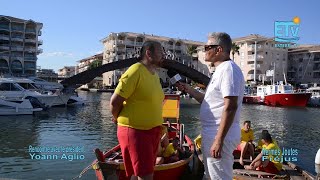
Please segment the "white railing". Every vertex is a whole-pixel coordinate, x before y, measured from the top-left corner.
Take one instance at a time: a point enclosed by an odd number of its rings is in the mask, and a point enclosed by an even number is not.
[[[11,37],[11,40],[16,41],[23,41],[23,38],[21,37]]]
[[[25,39],[25,42],[29,42],[34,43],[36,42],[36,39]]]
[[[127,44],[125,45],[130,45],[134,46],[134,41],[127,40],[125,43]]]
[[[9,50],[9,46],[1,46],[0,44],[0,49]]]
[[[0,34],[0,39],[7,40],[9,40],[9,36],[1,35]]]
[[[143,44],[143,42],[136,42],[136,46],[142,46]]]

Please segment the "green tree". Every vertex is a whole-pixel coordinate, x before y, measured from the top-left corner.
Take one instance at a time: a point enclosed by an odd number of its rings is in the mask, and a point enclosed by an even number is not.
[[[239,51],[240,47],[234,42],[233,41],[231,49],[232,57],[233,61],[234,59],[234,55],[237,53],[239,56]]]
[[[92,69],[98,67],[102,65],[102,61],[97,59],[98,60],[95,60],[89,64],[89,68],[87,69]]]
[[[193,45],[188,45],[187,48],[187,54],[191,57],[192,61],[196,59],[194,58],[193,55],[193,54],[197,53],[197,46]],[[198,69],[198,59],[195,60],[197,60],[197,71]]]

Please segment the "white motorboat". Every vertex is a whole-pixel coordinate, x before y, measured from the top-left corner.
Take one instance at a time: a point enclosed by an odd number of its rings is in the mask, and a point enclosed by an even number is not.
[[[42,111],[42,108],[34,108],[29,99],[24,99],[13,101],[3,100],[5,99],[0,98],[0,115],[28,115],[32,114],[37,111]]]
[[[308,105],[313,106],[320,106],[320,87],[318,86],[314,87],[311,87],[306,90],[308,92],[312,93],[311,97],[308,103]]]
[[[32,80],[35,86],[43,91],[47,91],[46,92],[50,91],[54,93],[57,91],[60,93],[63,92],[64,94],[68,94],[70,95],[68,100],[67,103],[68,105],[81,104],[81,105],[84,104],[84,100],[80,97],[78,95],[74,90],[75,89],[64,89],[63,85],[59,83],[53,82],[49,82],[39,78],[35,77],[29,77],[28,79]]]
[[[27,90],[22,87],[14,81],[7,78],[1,78],[0,81],[0,96],[3,100],[14,101],[19,101],[22,99],[28,99],[32,101],[38,101],[42,103],[44,108],[45,107],[51,107],[58,97],[59,99],[58,95],[47,95],[39,93],[39,92]]]
[[[67,105],[69,99],[72,94],[68,93],[61,92],[61,89],[56,89],[53,91],[51,91],[47,89],[41,89],[36,86],[35,82],[30,79],[24,78],[6,78],[15,82],[25,89],[30,91],[34,91],[38,92],[42,94],[49,95],[56,95],[58,96],[53,103],[52,106],[63,106]],[[45,87],[57,87],[59,86],[47,86]]]

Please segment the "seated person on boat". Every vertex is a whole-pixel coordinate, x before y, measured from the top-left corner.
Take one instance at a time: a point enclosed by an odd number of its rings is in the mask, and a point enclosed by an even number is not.
[[[280,148],[272,142],[272,139],[270,134],[265,132],[262,136],[263,148],[260,154],[254,159],[250,165],[246,165],[244,169],[251,170],[256,170],[274,174],[278,174],[280,170],[281,172],[282,166],[281,162],[282,156],[281,158],[282,154]]]
[[[241,141],[239,145],[237,146],[237,150],[241,151],[240,160],[239,158],[239,163],[242,165],[244,165],[243,159],[248,151],[250,155],[250,159],[253,159],[254,155],[254,143],[253,145],[254,135],[253,131],[251,128],[251,122],[249,121],[245,121],[241,130]]]
[[[256,148],[258,152],[259,150],[259,153],[262,149],[263,145],[262,139],[259,139],[257,147]],[[278,146],[277,142],[273,137],[272,139],[272,143],[273,143],[277,146]],[[262,130],[262,135],[268,133],[269,133],[268,130]]]
[[[184,150],[179,147],[179,139],[180,138],[176,137],[172,140],[172,143],[169,143],[169,139],[168,138],[166,135],[166,133],[162,139],[163,140],[161,143],[162,145],[160,153],[160,155],[158,151],[158,156],[160,156],[161,157],[157,157],[157,165],[161,164],[172,163],[180,160],[180,154],[184,154]]]

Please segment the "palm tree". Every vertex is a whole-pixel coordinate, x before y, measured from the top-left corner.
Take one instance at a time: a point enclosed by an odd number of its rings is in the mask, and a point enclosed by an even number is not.
[[[232,44],[231,51],[233,60],[234,60],[234,56],[236,52],[239,56],[239,51],[240,47],[234,42]]]
[[[192,61],[194,60],[193,55],[193,54],[197,53],[197,46],[193,45],[189,45],[188,47],[187,45],[187,54],[190,56]],[[198,59],[197,61],[197,71],[198,69]]]

